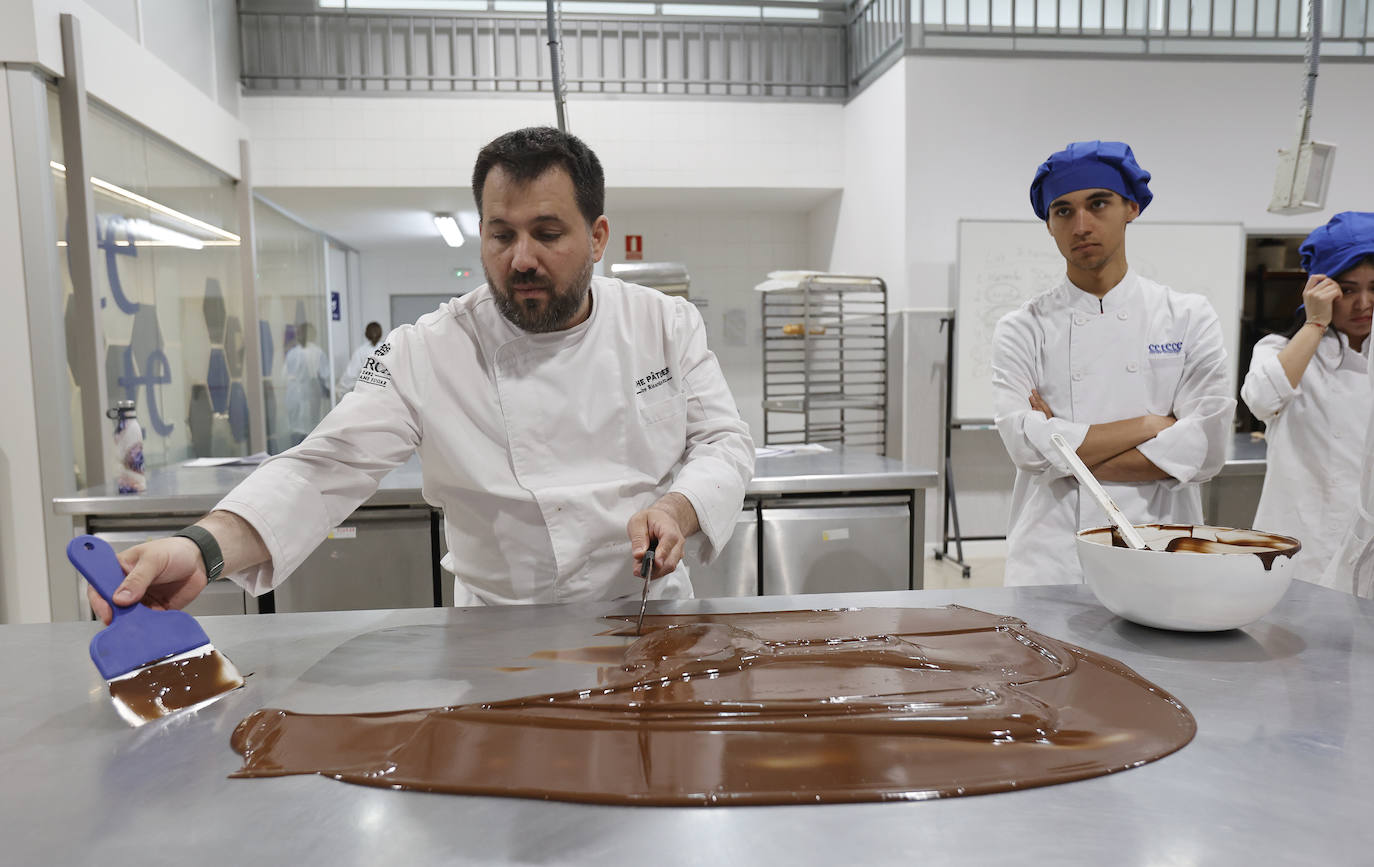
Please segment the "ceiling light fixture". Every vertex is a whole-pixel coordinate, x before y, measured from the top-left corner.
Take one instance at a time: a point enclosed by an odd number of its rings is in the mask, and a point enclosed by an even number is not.
[[[209,243],[215,246],[227,246],[238,245],[241,239],[238,235],[183,213],[167,206],[97,177],[92,176],[90,182],[95,189],[109,195],[123,199],[203,231],[229,243],[225,244]],[[65,177],[67,168],[61,163],[50,161],[50,166],[54,172]]]
[[[464,245],[464,237],[453,215],[445,213],[438,213],[433,215],[435,227],[448,245],[456,248]]]

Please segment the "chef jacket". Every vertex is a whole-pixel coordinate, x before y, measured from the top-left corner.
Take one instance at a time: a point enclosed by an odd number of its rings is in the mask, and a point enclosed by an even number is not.
[[[1177,292],[1131,272],[1099,300],[1066,280],[1001,318],[994,331],[992,370],[997,428],[1017,470],[1012,497],[1005,582],[1009,585],[1072,583],[1083,581],[1075,545],[1076,530],[1110,523],[1090,492],[1081,492],[1069,466],[1049,438],[1059,432],[1075,450],[1082,443],[1090,426],[1148,414],[1174,415],[1176,423],[1137,448],[1171,478],[1158,481],[1102,484],[1131,522],[1202,522],[1199,483],[1210,479],[1224,464],[1235,404],[1218,317],[1204,296]],[[1053,419],[1029,407],[1031,388],[1037,389],[1055,415]]]
[[[251,592],[264,592],[284,580],[332,529],[373,493],[384,475],[419,450],[425,501],[444,510],[448,553],[442,565],[455,574],[456,604],[557,602],[639,596],[643,584],[634,574],[627,528],[629,517],[673,491],[689,500],[702,527],[686,550],[706,562],[729,540],[753,467],[754,447],[714,355],[707,347],[703,321],[693,304],[644,287],[595,276],[590,317],[568,330],[529,334],[504,319],[485,285],[394,331],[365,364],[357,385],[300,445],[266,462],[216,507],[239,514],[259,532],[272,560],[231,577]],[[691,597],[688,569],[681,564],[674,573],[650,583],[653,598]]]
[[[1363,453],[1358,496],[1352,501],[1353,507],[1347,521],[1348,528],[1330,560],[1319,583],[1326,586],[1347,591],[1366,598],[1374,598],[1374,451],[1370,447],[1374,440],[1372,435]],[[1374,388],[1374,353],[1369,348],[1369,338],[1366,338],[1365,353],[1367,357],[1369,380],[1366,388]],[[1365,431],[1374,430],[1374,399],[1372,399]]]
[[[379,344],[364,343],[355,350],[338,382],[338,388],[341,393],[347,393],[355,387],[359,376],[366,359],[374,354]]]
[[[1280,335],[1268,335],[1257,343],[1240,395],[1255,416],[1266,423],[1267,467],[1254,528],[1294,536],[1303,545],[1290,567],[1292,576],[1318,584],[1351,520],[1351,504],[1358,502],[1361,466],[1366,446],[1366,429],[1372,404],[1367,355],[1352,350],[1345,336],[1330,328],[1321,339],[1296,388],[1291,385],[1277,356],[1290,340]]]

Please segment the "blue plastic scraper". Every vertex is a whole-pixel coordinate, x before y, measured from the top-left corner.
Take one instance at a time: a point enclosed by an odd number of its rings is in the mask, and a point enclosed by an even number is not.
[[[112,700],[121,717],[135,727],[180,711],[191,711],[207,705],[245,683],[233,664],[213,648],[204,630],[190,614],[175,610],[159,611],[139,603],[128,606],[115,605],[112,596],[124,579],[124,572],[109,543],[94,536],[86,535],[73,539],[66,550],[71,563],[112,607],[112,623],[90,641],[90,655],[101,675],[107,680]]]

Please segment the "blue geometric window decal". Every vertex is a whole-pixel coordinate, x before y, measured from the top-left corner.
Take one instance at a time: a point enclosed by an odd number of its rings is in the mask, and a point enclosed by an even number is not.
[[[212,408],[215,413],[224,413],[228,410],[230,378],[227,362],[222,349],[216,347],[211,350],[206,378],[206,382],[209,389]]]

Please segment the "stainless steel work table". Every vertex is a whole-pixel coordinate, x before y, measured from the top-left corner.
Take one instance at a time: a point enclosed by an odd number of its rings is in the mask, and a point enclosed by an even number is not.
[[[1368,863],[1374,840],[1368,813],[1370,768],[1374,768],[1374,603],[1298,582],[1271,615],[1245,630],[1214,634],[1169,633],[1131,625],[1103,610],[1083,586],[700,600],[652,604],[657,611],[735,611],[827,606],[934,606],[952,602],[1024,618],[1038,630],[1118,658],[1181,699],[1198,718],[1198,737],[1178,753],[1134,770],[1052,787],[926,802],[738,808],[634,808],[390,791],[349,785],[314,776],[231,781],[239,759],[227,742],[239,719],[261,706],[344,712],[480,700],[596,683],[596,669],[586,664],[529,662],[531,651],[606,643],[598,615],[629,610],[619,603],[489,609],[432,609],[204,618],[211,639],[251,676],[246,688],[191,717],[131,731],[115,715],[84,647],[96,625],[75,623],[0,626],[0,756],[4,768],[0,825],[6,864],[328,864],[427,863],[498,864],[926,864],[1243,865]],[[510,674],[494,670],[517,660],[536,669]]]
[[[894,459],[861,452],[832,451],[823,453],[758,458],[746,497],[801,494],[863,492],[921,492],[939,483],[935,471],[914,469]],[[157,515],[201,515],[213,508],[233,487],[249,476],[256,466],[231,466],[204,468],[178,466],[150,471],[147,491],[136,495],[119,494],[108,485],[94,486],[67,497],[54,498],[53,505],[55,514],[76,516]],[[362,506],[417,506],[426,504],[421,493],[422,477],[419,459],[413,458],[383,477],[378,489]]]

